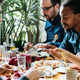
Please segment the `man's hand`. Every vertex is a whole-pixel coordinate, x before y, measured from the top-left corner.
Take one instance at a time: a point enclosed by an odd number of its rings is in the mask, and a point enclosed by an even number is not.
[[[76,65],[71,65],[70,68],[73,69],[77,70],[77,72],[80,72],[80,67]]]
[[[25,43],[24,50],[27,51],[34,45],[30,42],[29,43]]]
[[[30,80],[39,80],[40,76],[39,72],[36,72],[38,71],[33,69],[33,68],[31,68],[23,75],[25,76]]]
[[[6,64],[5,65],[1,65],[0,68],[0,75],[7,76],[11,75],[9,74],[13,72],[14,72],[12,67]]]

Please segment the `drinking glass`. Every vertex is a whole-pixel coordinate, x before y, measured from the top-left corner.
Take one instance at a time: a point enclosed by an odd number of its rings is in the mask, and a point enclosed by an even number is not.
[[[23,71],[22,70],[24,71],[26,68],[26,56],[24,56],[18,55],[17,57],[18,63],[19,71]]]
[[[37,55],[37,49],[34,47],[30,48],[29,50],[32,60],[33,63],[34,61],[38,59],[36,59]]]
[[[66,79],[69,80],[77,80],[77,70],[71,69],[72,70],[67,70],[66,73]]]
[[[4,64],[6,60],[5,48],[5,46],[1,45],[0,46],[0,64]]]
[[[44,63],[44,71],[45,75],[44,73],[44,78],[47,80],[52,80],[53,79],[52,70],[52,63],[47,61],[44,61],[43,65]]]

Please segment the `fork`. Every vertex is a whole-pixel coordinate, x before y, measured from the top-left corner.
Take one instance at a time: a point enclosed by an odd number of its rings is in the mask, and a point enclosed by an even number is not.
[[[55,38],[50,42],[54,42],[52,43],[56,42],[57,39]]]

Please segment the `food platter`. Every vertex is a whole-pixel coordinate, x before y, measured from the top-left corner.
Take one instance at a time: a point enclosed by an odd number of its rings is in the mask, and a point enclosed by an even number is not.
[[[61,63],[57,60],[46,60],[47,62],[52,63],[52,67],[55,68],[59,67]]]
[[[52,67],[55,68],[59,67],[61,63],[59,61],[55,60],[44,60],[48,62],[46,63],[52,63]],[[30,64],[33,66],[31,67],[35,66],[39,67],[43,66],[44,61],[43,60],[41,61],[36,61]]]

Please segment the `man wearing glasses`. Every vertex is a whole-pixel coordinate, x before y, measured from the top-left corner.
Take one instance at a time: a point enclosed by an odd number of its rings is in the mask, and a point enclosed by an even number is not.
[[[48,43],[52,45],[54,45],[58,47],[61,43],[63,41],[64,35],[65,35],[64,30],[62,26],[60,20],[61,22],[61,19],[59,13],[60,4],[61,0],[41,0],[41,3],[42,13],[46,19],[47,20],[46,23],[45,30],[47,34],[46,42],[45,40],[43,43]],[[54,43],[53,40],[54,40],[56,33],[58,37],[58,38]]]

